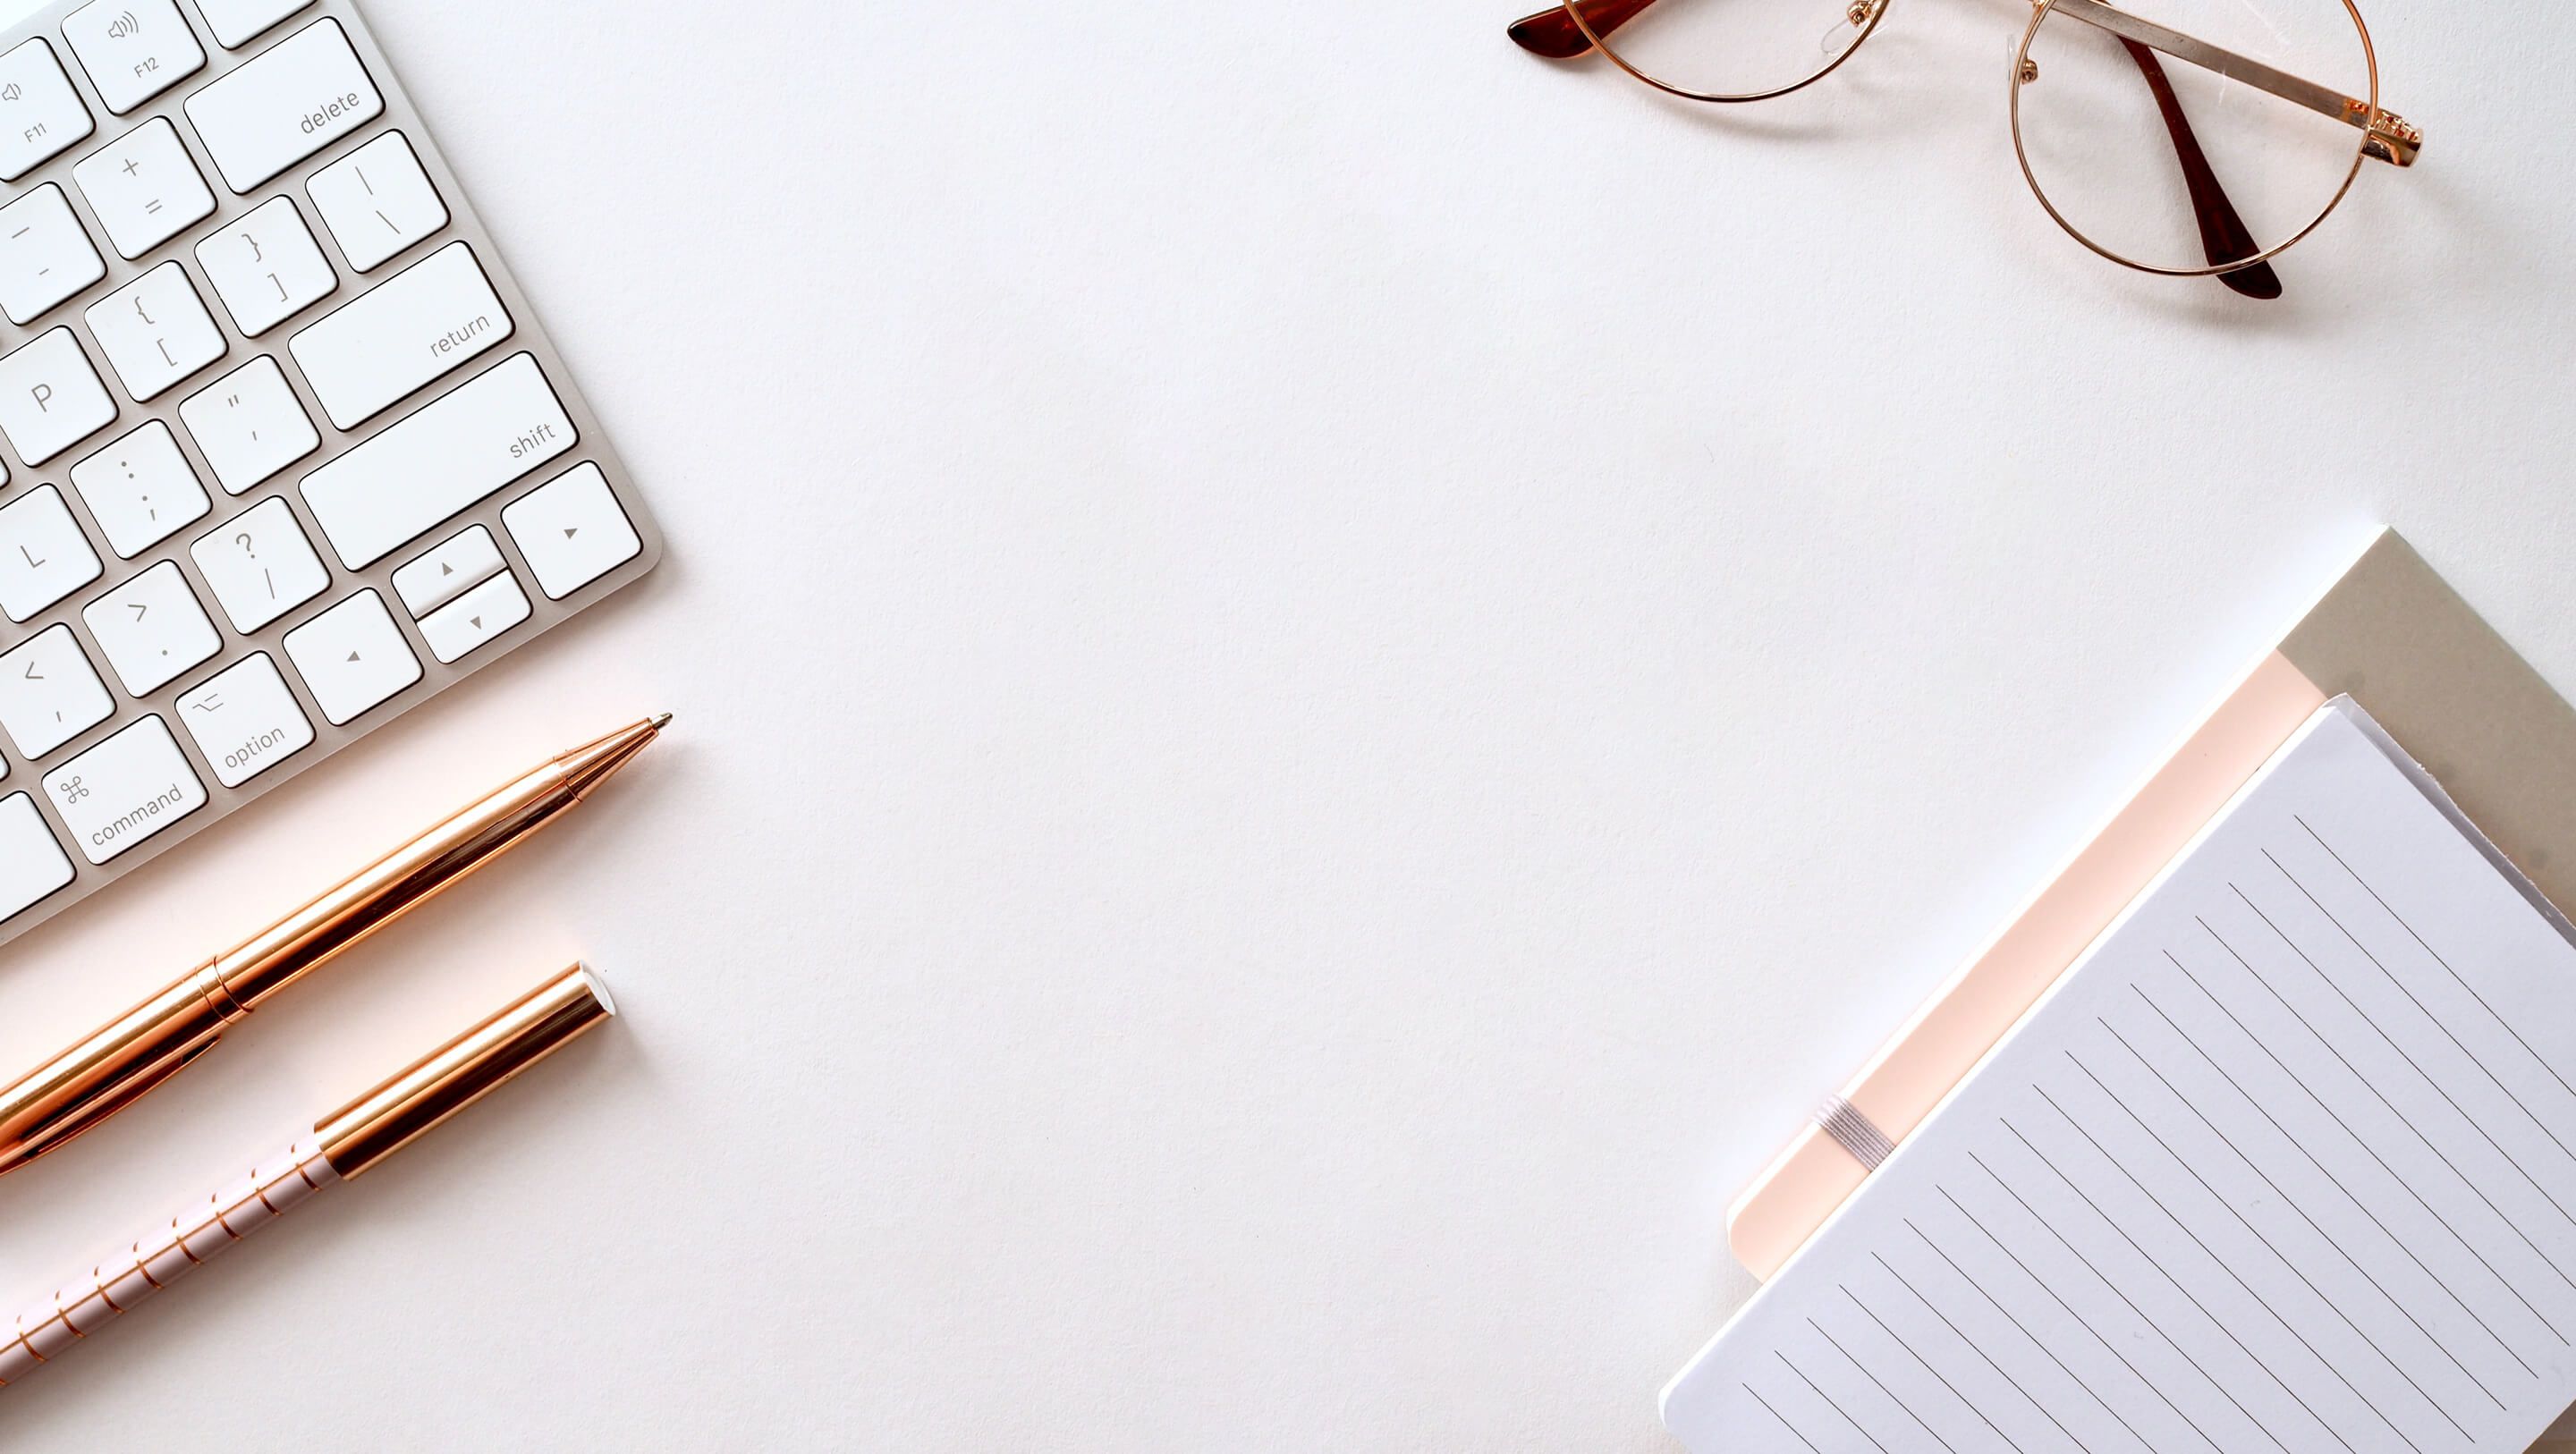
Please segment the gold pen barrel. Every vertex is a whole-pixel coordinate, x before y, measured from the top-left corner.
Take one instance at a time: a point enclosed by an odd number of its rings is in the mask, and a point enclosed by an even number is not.
[[[132,1101],[214,1045],[224,1025],[248,1011],[226,992],[213,962],[137,1006],[11,1086],[0,1098],[0,1173],[59,1146]]]
[[[404,844],[250,939],[146,1000],[0,1092],[0,1174],[67,1142],[141,1096],[215,1045],[223,1030],[266,999],[544,826],[583,798],[649,744],[668,716],[631,726],[558,756]]]
[[[577,964],[317,1124],[315,1136],[326,1160],[342,1178],[355,1178],[396,1150],[469,1105],[616,1012],[605,986],[583,965]]]
[[[470,1030],[206,1197],[199,1198],[58,1286],[53,1295],[28,1307],[9,1325],[0,1323],[0,1389],[18,1382],[294,1208],[356,1174],[613,1013],[603,985],[577,964]]]
[[[258,1003],[351,946],[531,833],[576,799],[559,759],[527,774],[376,861],[214,961],[215,977],[245,1015]]]

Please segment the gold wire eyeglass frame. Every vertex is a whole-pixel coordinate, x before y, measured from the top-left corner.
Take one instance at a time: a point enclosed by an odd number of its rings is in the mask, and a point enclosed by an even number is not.
[[[2366,159],[2411,167],[2424,143],[2421,129],[2380,106],[2380,75],[2375,49],[2355,0],[2339,0],[2357,34],[2368,80],[2366,97],[2353,97],[2133,14],[2101,0],[2031,0],[2032,14],[2012,57],[2010,111],[2016,160],[2035,198],[2058,226],[2087,249],[2112,262],[2146,273],[2177,277],[2216,276],[2238,291],[2257,297],[2279,296],[2267,262],[2311,234],[2347,197]],[[2130,258],[2093,240],[2060,211],[2039,180],[2024,143],[2021,90],[2038,78],[2030,48],[2052,14],[2091,25],[2119,39],[2139,63],[2172,132],[2212,261],[2205,267],[2173,267]],[[2285,240],[2264,248],[2254,244],[2207,164],[2155,56],[2161,55],[2202,68],[2354,127],[2358,133],[2352,162],[2324,207]],[[1747,93],[1708,93],[1677,86],[1634,65],[1605,38],[1657,0],[1564,0],[1559,6],[1525,17],[1511,26],[1512,39],[1534,53],[1561,60],[1597,51],[1638,81],[1678,99],[1735,105],[1786,96],[1825,79],[1857,53],[1882,22],[1891,0],[1853,0],[1845,17],[1860,33],[1816,71],[1787,85]]]

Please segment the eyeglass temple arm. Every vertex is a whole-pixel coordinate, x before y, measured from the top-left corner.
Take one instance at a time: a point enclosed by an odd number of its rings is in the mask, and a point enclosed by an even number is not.
[[[2120,44],[2139,68],[2157,104],[2178,159],[2209,263],[2215,267],[2255,258],[2262,250],[2222,187],[2155,52],[2136,41],[2121,37]],[[2254,262],[2219,275],[2219,281],[2230,290],[2257,300],[2278,299],[2283,291],[2279,277],[2268,262]]]
[[[2414,164],[2424,138],[2421,129],[2383,108],[2374,115],[2370,104],[2114,7],[2099,0],[2056,0],[2056,12],[2094,25],[2122,39],[2181,59],[2365,131],[2364,151],[2372,157],[2402,167]]]
[[[1525,50],[1548,59],[1571,59],[1591,51],[1594,42],[1564,4],[1558,4],[1515,21],[1507,30],[1511,39]],[[1655,0],[1576,0],[1593,34],[1605,35],[1623,25],[1652,5]]]
[[[2420,128],[2383,109],[2374,117],[2367,103],[2139,17],[2097,0],[2057,0],[2056,11],[2182,60],[2188,61],[2364,130],[2367,154],[2402,167],[2414,163],[2424,138]],[[1510,38],[1529,52],[1551,59],[1570,59],[1589,52],[1594,42],[1566,5],[1560,4],[1522,18],[1509,27]],[[1573,0],[1593,34],[1607,35],[1650,7],[1655,0]]]

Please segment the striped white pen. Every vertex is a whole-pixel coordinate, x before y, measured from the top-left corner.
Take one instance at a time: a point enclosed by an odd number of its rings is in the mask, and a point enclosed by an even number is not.
[[[207,1198],[200,1199],[20,1314],[0,1345],[0,1387],[16,1383],[297,1205],[367,1171],[384,1158],[615,1012],[606,988],[586,967],[576,964],[317,1124],[302,1138]]]

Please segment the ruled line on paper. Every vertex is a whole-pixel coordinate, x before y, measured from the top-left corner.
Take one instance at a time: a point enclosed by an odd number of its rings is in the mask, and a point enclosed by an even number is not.
[[[2238,1223],[2288,1269],[2324,1305],[2393,1372],[2411,1388],[2424,1403],[2438,1413],[2464,1438],[2469,1436],[2456,1417],[2417,1382],[2413,1375],[2383,1348],[2380,1343],[2360,1326],[2344,1307],[2317,1285],[2297,1259],[2292,1258],[2267,1234],[2253,1224],[2242,1211],[2208,1182],[2198,1166],[2179,1152],[2115,1091],[2104,1085],[2104,1093],[2143,1130],[2216,1201],[2228,1210]],[[2332,1241],[2267,1178],[2262,1178],[2283,1204],[2300,1213],[2311,1229],[2332,1245]],[[2208,1129],[2234,1154],[2243,1159],[2243,1153],[2212,1124]],[[2169,1084],[2165,1086],[2185,1108],[2200,1116],[2199,1110]],[[2245,1160],[2246,1166],[2260,1178],[2264,1175],[2250,1160]],[[2161,1081],[2164,1077],[2141,1057],[2140,1061]],[[2135,1056],[2135,1050],[2122,1041],[2123,1047]]]
[[[1824,1454],[1821,1449],[1762,1396],[1763,1395],[1748,1382],[1742,1385],[1744,1391],[1750,1395],[1808,1449],[1817,1454]]]
[[[2576,1163],[2576,1152],[2514,1092],[2458,1035],[2400,979],[2377,956],[2266,847],[2263,857],[2354,947],[2391,986],[2397,989],[2428,1023],[2432,1024],[2531,1124],[2550,1140],[2564,1158]]]
[[[2225,1336],[2286,1395],[2290,1397],[2310,1418],[2347,1450],[2353,1450],[2351,1443],[2327,1421],[2224,1321],[2210,1312],[2206,1304],[2178,1277],[2133,1236],[2043,1151],[2008,1120],[1998,1118],[2000,1124],[2064,1185],[2078,1196],[2103,1224],[2111,1228],[2150,1267],[2197,1311],[2203,1319]],[[2045,1100],[2081,1134],[2088,1134],[2048,1095],[2043,1087],[2034,1082],[2031,1089]],[[2238,1402],[2237,1407],[2277,1444],[2281,1443],[2278,1435]],[[2113,1157],[2111,1163],[2125,1173],[2126,1169]]]
[[[2119,1411],[2110,1405],[2092,1385],[2068,1367],[2055,1351],[2039,1339],[1987,1289],[1908,1217],[1906,1226],[2019,1331],[2024,1339],[2050,1359],[2068,1379],[2085,1392],[2092,1401],[2130,1433],[2143,1448],[2152,1448]]]
[[[1934,1366],[1909,1342],[1845,1285],[1838,1284],[1838,1289],[1894,1342],[1947,1389],[1959,1403],[1977,1416],[1981,1422],[2017,1454],[2027,1454],[2023,1447],[2001,1428],[1987,1412],[1964,1394],[1951,1380]]]
[[[1942,1323],[1965,1346],[1972,1350],[1997,1374],[2085,1454],[2092,1454],[2090,1448],[2060,1421],[2056,1413],[2032,1395],[2020,1380],[2001,1367],[1987,1349],[1960,1329],[1955,1322],[1888,1262],[1884,1255],[1874,1250],[1871,1255],[1889,1275]]]
[[[2149,1378],[2090,1321],[2074,1308],[2055,1287],[2031,1269],[2026,1261],[1971,1212],[1944,1186],[1936,1184],[1935,1190],[1994,1246],[2010,1260],[2038,1287],[2160,1401],[2213,1450],[2220,1448],[2198,1422],[2190,1418],[2162,1385]]]
[[[2344,856],[2323,838],[2303,815],[2293,815],[2294,822],[2371,898],[2460,988],[2471,996],[2494,1024],[2516,1042],[2536,1065],[2558,1082],[2571,1098],[2576,1100],[2576,1087],[2530,1044],[2520,1031],[2494,1009],[2490,1002],[2416,931],[2406,917],[2398,913],[2368,880],[2354,870]]]
[[[2098,1264],[2022,1196],[2021,1192],[1992,1168],[1981,1156],[1971,1149],[1968,1156],[2032,1218],[2126,1306],[2212,1388],[2285,1454],[2289,1454],[2288,1446],[2259,1417],[2247,1409],[2237,1394],[2188,1351],[2164,1326],[2137,1304],[2126,1288],[2104,1271]],[[2012,1130],[2009,1122],[2002,1122],[2008,1131]]]
[[[2436,1221],[2450,1236],[2514,1296],[2562,1346],[2570,1341],[2447,1217],[2435,1210],[2413,1183],[2393,1168],[2336,1110],[2177,958],[2167,951],[2167,957],[2206,999],[2277,1066]],[[2504,1225],[2575,1292],[2576,1285],[2547,1253],[2431,1140],[2374,1082],[2364,1074],[2268,981],[2212,930],[2211,937],[2323,1048],[2396,1120]]]
[[[1868,1366],[1852,1356],[1842,1343],[1811,1316],[1807,1320],[1809,1325],[1848,1362],[1903,1411],[1913,1422],[1951,1454],[1958,1454],[1905,1400],[1886,1385]]]
[[[2211,1248],[2198,1231],[2176,1213],[2124,1163],[2100,1143],[2091,1132],[2043,1091],[2042,1095],[2062,1118],[2127,1178],[2131,1184],[2214,1263],[2229,1274],[2239,1288],[2269,1315],[2275,1324],[2302,1346],[2314,1361],[2334,1376],[2380,1423],[2418,1454],[2423,1454],[2419,1446],[2329,1358],[2318,1350],[2306,1335],[2246,1280],[2243,1274]],[[2332,1304],[2313,1283],[2231,1204],[2204,1181],[2199,1182],[2205,1192],[2229,1212],[2284,1268],[2300,1278],[2319,1301]],[[2065,1056],[2108,1097],[2187,1173],[2199,1181],[2198,1171],[2173,1153],[2169,1145],[2115,1095],[2070,1048]],[[2357,1327],[2352,1330],[2361,1337]]]
[[[2344,1261],[2406,1319],[2429,1344],[2440,1351],[2465,1377],[2501,1409],[2505,1402],[2482,1380],[2475,1375],[2451,1348],[2425,1326],[2414,1310],[2388,1290],[2382,1281],[2365,1266],[2349,1247],[2326,1231],[2311,1212],[2279,1186],[2270,1175],[2255,1167],[2257,1173],[2281,1198],[2284,1204],[2292,1207],[2310,1227],[2342,1257]],[[2251,1095],[2201,1046],[2180,1027],[2150,995],[2133,985],[2139,995],[2191,1050],[2196,1053],[2234,1089],[2286,1141],[2376,1226],[2393,1246],[2404,1252],[2421,1267],[2421,1262],[2403,1240],[2391,1233],[2367,1207],[2325,1169],[2298,1139],[2282,1126],[2260,1099]],[[2216,1128],[2202,1109],[2176,1089],[2175,1095],[2215,1132]],[[2226,1140],[2233,1151],[2251,1167],[2256,1164],[2220,1131],[2221,1140]],[[2154,1065],[2124,1039],[2121,1043],[2153,1071]],[[2449,1292],[2448,1287],[2426,1269],[2426,1275]],[[2155,1071],[2159,1080],[2165,1079],[2161,1071]]]
[[[1775,1350],[1775,1356],[1812,1391],[1883,1454],[1891,1454],[1882,1443],[1854,1418],[1842,1405],[1815,1383],[1811,1377],[1787,1357],[1786,1353]]]
[[[2228,888],[2344,1002],[2411,1069],[2525,1181],[2567,1221],[2571,1229],[2576,1229],[2576,1217],[2571,1217],[2564,1205],[2467,1110],[2461,1106],[2448,1088],[2427,1072],[2346,990],[2244,894],[2242,888],[2231,882]]]

